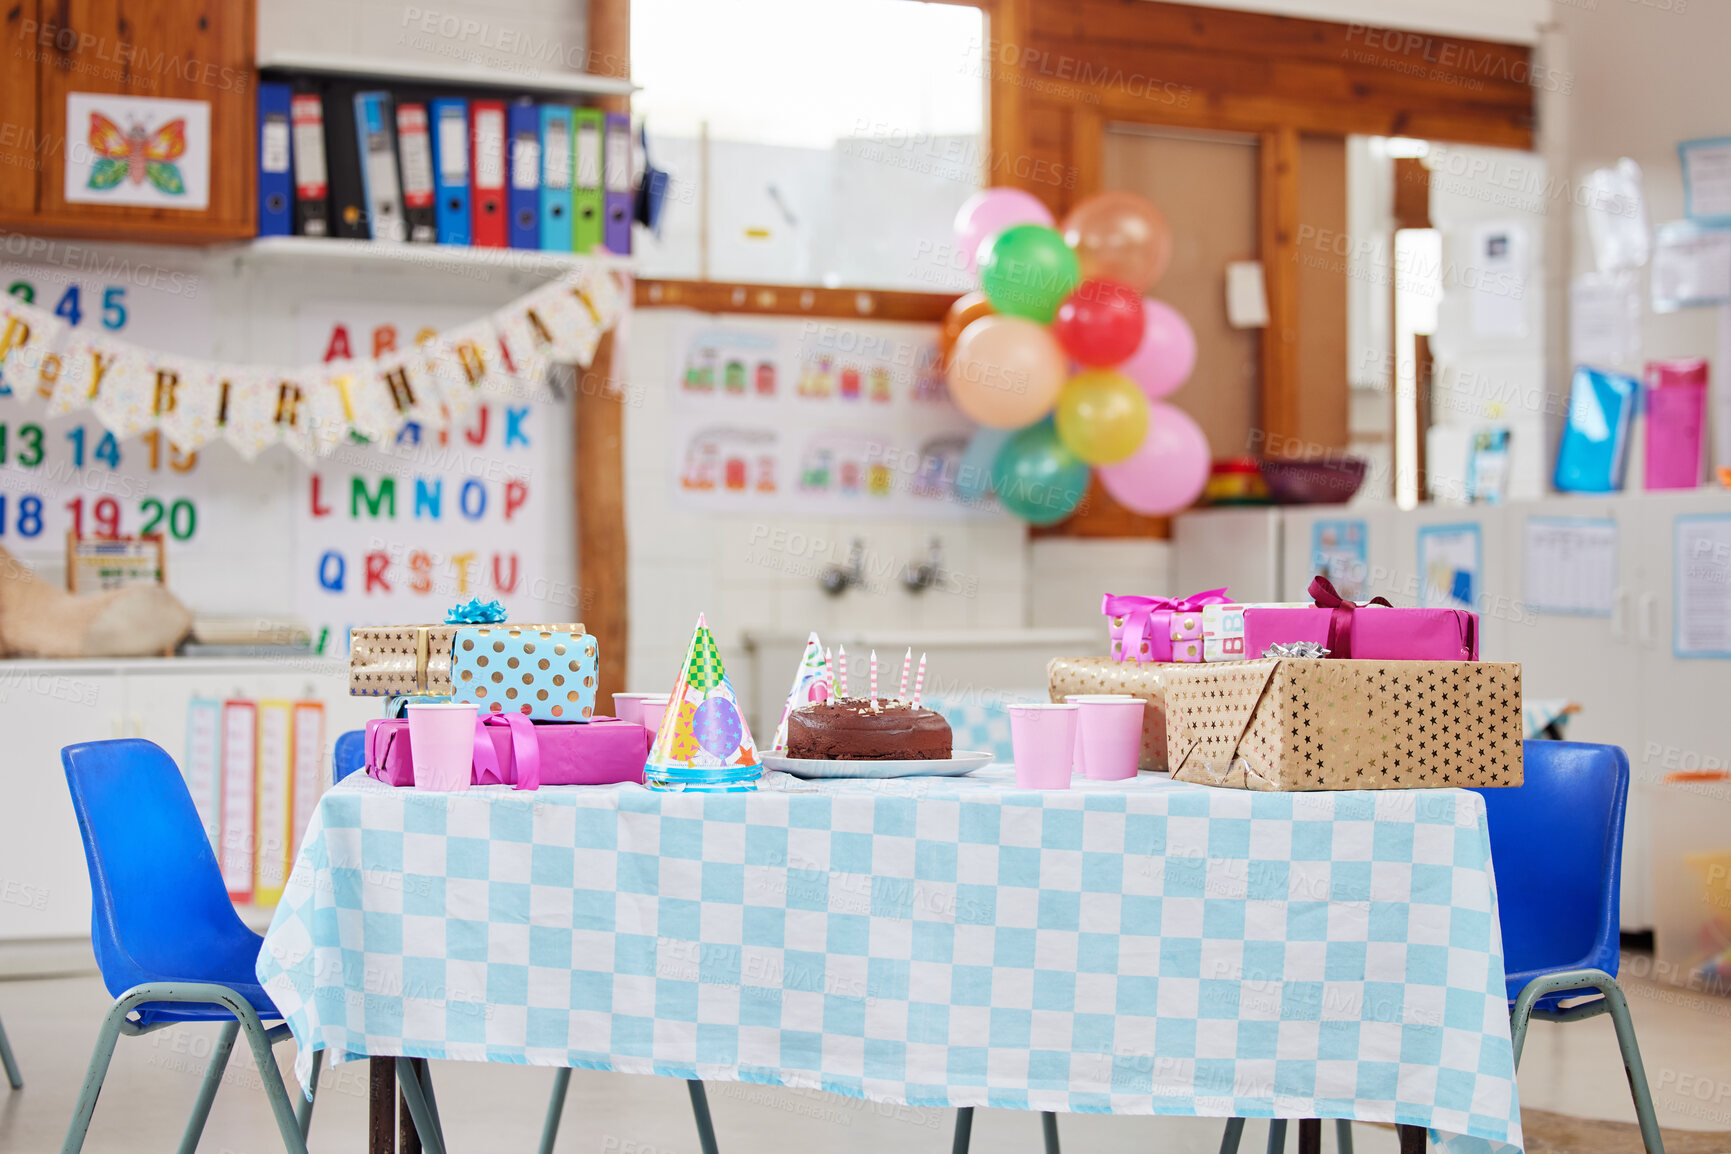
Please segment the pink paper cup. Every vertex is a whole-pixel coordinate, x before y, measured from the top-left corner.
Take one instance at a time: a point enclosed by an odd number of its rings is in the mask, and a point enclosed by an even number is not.
[[[410,746],[415,788],[438,791],[466,791],[471,783],[477,708],[474,703],[412,703],[407,706]]]
[[[657,694],[653,695],[642,695],[640,704],[641,722],[653,735],[658,732],[670,699],[670,694]]]
[[[650,698],[667,698],[667,694],[637,693],[614,693],[612,697],[615,705],[615,715],[618,719],[639,724],[643,724],[643,702]]]
[[[1070,787],[1079,706],[1072,704],[1038,703],[1008,705],[1017,787],[1031,789],[1066,789]]]
[[[1079,699],[1078,737],[1084,750],[1086,775],[1091,780],[1122,780],[1135,777],[1138,771],[1146,705],[1140,698],[1116,698],[1093,696]]]
[[[1089,700],[1140,700],[1132,695],[1122,694],[1069,694],[1064,696],[1067,703],[1078,703]],[[1074,771],[1081,772],[1086,776],[1086,768],[1085,753],[1081,736],[1081,723],[1079,716],[1074,756]]]

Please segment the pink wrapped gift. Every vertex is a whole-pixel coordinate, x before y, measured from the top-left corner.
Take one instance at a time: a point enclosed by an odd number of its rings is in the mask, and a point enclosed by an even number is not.
[[[519,789],[533,789],[541,785],[641,783],[652,734],[641,725],[609,717],[595,717],[587,724],[553,723],[537,725],[518,715],[500,715],[478,718],[472,781],[476,784],[510,784]],[[373,719],[366,723],[367,773],[394,787],[414,785],[407,719]]]
[[[1318,576],[1308,588],[1315,605],[1302,607],[1250,606],[1244,610],[1244,645],[1246,657],[1260,657],[1270,645],[1309,641],[1324,645],[1332,659],[1478,661],[1477,615],[1470,611],[1436,608],[1393,608],[1380,596],[1363,606],[1341,598],[1327,578]]]
[[[1111,640],[1111,657],[1119,661],[1151,662],[1202,660],[1202,631],[1201,610],[1205,605],[1231,603],[1226,588],[1221,588],[1179,599],[1126,595],[1105,595],[1101,610],[1108,618]],[[1195,656],[1179,656],[1194,651]],[[1194,646],[1182,644],[1194,640]]]

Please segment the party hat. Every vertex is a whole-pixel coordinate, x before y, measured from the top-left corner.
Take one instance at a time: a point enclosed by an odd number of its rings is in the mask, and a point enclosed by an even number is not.
[[[713,634],[700,614],[682,668],[645,766],[645,782],[651,789],[732,792],[754,790],[762,769],[747,723],[740,712]]]
[[[816,632],[810,632],[776,731],[772,748],[778,750],[785,748],[790,715],[793,710],[811,702],[825,700],[833,695],[833,680]]]

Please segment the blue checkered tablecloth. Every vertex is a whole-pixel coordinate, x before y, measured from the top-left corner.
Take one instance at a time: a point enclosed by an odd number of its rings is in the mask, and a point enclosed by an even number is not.
[[[752,794],[652,793],[634,785],[426,793],[352,776],[322,798],[259,958],[258,976],[296,1034],[303,1083],[315,1048],[339,1062],[370,1054],[481,1060],[768,1083],[908,1104],[1147,1114],[1330,1117],[1415,1124],[1521,1145],[1496,906],[1482,798],[1464,790],[1268,794],[1176,784],[1154,774],[1048,792],[1018,791],[1008,769],[963,778],[808,783],[773,774]]]

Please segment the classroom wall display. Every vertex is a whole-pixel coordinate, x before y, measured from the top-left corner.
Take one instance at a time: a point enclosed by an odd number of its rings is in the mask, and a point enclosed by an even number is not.
[[[210,132],[211,104],[206,101],[126,96],[107,93],[72,92],[67,94],[64,190],[68,202],[134,205],[200,211],[209,206]]]
[[[350,627],[391,622],[439,622],[450,605],[476,597],[501,600],[512,620],[568,620],[578,607],[571,563],[569,413],[565,407],[535,395],[490,397],[475,404],[463,420],[441,429],[409,421],[390,439],[373,445],[347,444],[314,463],[296,463],[293,550],[295,606],[327,653],[346,654]],[[309,360],[333,362],[412,346],[417,337],[449,324],[456,315],[450,307],[386,305],[369,302],[323,302],[301,306],[296,315],[296,353]]]
[[[478,404],[547,395],[547,371],[553,363],[588,365],[601,338],[628,306],[624,278],[598,263],[585,263],[488,316],[426,336],[426,340],[351,358],[327,358],[295,368],[225,365],[140,346],[69,320],[16,296],[0,299],[0,394],[40,398],[51,417],[87,409],[118,439],[158,430],[176,449],[191,453],[216,440],[226,441],[246,461],[279,442],[306,462],[323,458],[351,442],[390,444],[407,425],[444,431],[467,420]]]
[[[999,511],[995,500],[959,498],[955,482],[973,425],[949,400],[938,358],[936,326],[882,322],[837,322],[794,318],[705,318],[695,319],[675,329],[675,379],[668,383],[673,415],[670,439],[675,501],[685,507],[713,511],[777,511],[850,516],[966,516]]]
[[[1453,525],[1421,526],[1417,536],[1418,564],[1422,587],[1420,606],[1476,611],[1478,597],[1481,592],[1482,545],[1480,526],[1476,523]]]
[[[1370,599],[1369,576],[1367,554],[1369,531],[1368,521],[1361,518],[1317,520],[1312,527],[1311,574],[1327,576],[1341,597],[1347,600],[1362,602]]]

